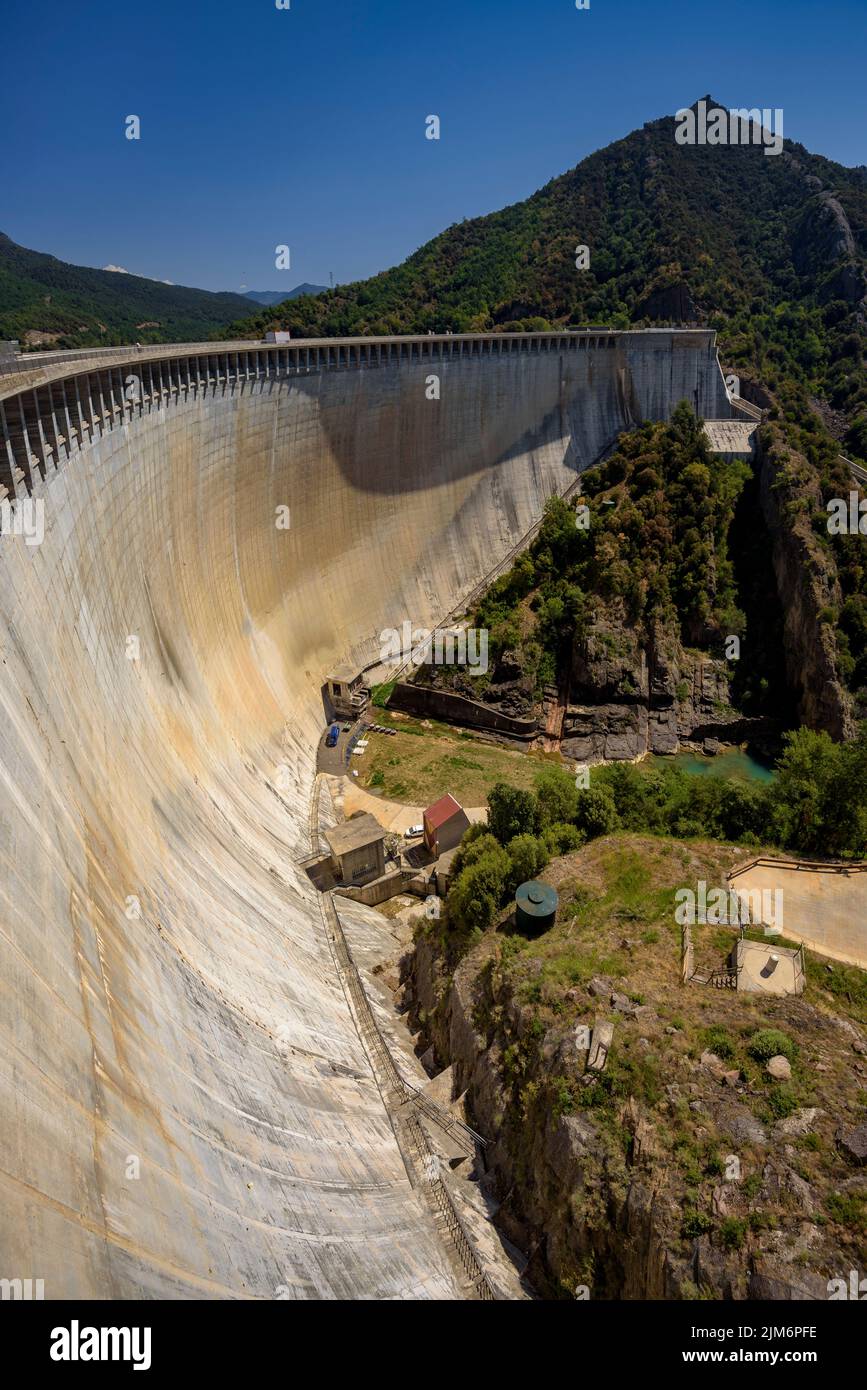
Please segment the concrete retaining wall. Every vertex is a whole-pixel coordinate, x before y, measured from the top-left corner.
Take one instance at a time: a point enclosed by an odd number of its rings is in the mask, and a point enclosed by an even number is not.
[[[836,864],[767,858],[758,858],[729,875],[729,884],[739,893],[762,891],[782,893],[782,936],[801,942],[827,957],[867,969],[867,863]]]
[[[501,732],[520,739],[532,739],[538,731],[538,719],[521,719],[505,715],[489,707],[462,696],[420,685],[397,682],[389,699],[389,707],[421,717],[435,718],[465,726]]]

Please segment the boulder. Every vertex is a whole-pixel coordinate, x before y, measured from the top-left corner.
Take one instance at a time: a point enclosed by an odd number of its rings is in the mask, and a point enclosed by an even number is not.
[[[716,1077],[721,1079],[727,1070],[723,1061],[718,1055],[710,1051],[705,1051],[701,1054],[700,1061],[700,1066],[709,1071]]]
[[[782,1055],[775,1055],[767,1061],[766,1069],[767,1073],[775,1080],[785,1081],[791,1078],[792,1072],[791,1065],[788,1059]]]
[[[801,1137],[811,1132],[817,1118],[825,1113],[821,1109],[814,1107],[797,1110],[792,1115],[778,1121],[774,1127],[774,1134],[779,1137],[786,1136]]]
[[[860,1166],[867,1164],[867,1122],[863,1122],[853,1128],[838,1130],[837,1139],[838,1146],[849,1160]]]
[[[725,1108],[721,1108],[715,1117],[718,1128],[736,1143],[764,1145],[767,1141],[766,1130],[754,1115],[744,1106],[726,1101]]]
[[[593,976],[590,981],[588,988],[591,995],[598,998],[610,998],[613,991],[613,982],[609,977],[599,976]]]

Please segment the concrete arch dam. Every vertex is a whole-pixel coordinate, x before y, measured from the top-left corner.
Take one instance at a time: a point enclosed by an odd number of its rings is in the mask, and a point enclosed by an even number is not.
[[[0,479],[5,487],[4,532],[41,512],[44,533],[0,537],[0,1278],[44,1279],[45,1297],[455,1297],[456,1282],[427,1209],[411,1185],[324,937],[316,893],[296,862],[309,852],[308,815],[324,675],[337,660],[372,660],[382,627],[432,624],[477,584],[537,520],[544,503],[640,418],[665,418],[683,397],[709,418],[731,415],[711,332],[646,332],[198,346],[48,357],[0,380]],[[439,400],[428,399],[431,376],[439,377]]]

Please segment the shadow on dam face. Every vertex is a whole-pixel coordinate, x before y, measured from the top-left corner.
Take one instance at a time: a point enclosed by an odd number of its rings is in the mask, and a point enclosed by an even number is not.
[[[44,1279],[46,1298],[454,1297],[459,1289],[426,1207],[411,1185],[324,937],[315,890],[297,864],[310,850],[309,807],[324,674],[337,660],[371,660],[382,627],[431,626],[477,584],[537,520],[545,504],[638,418],[665,418],[684,396],[713,417],[730,414],[710,334],[624,335],[594,361],[548,357],[445,363],[438,402],[426,400],[425,379],[437,366],[415,363],[179,391],[134,411],[102,412],[82,444],[36,472],[31,494],[45,506],[43,543],[0,537],[0,851],[3,869],[0,933],[0,1277]],[[29,439],[63,438],[55,415],[43,423],[22,403]]]

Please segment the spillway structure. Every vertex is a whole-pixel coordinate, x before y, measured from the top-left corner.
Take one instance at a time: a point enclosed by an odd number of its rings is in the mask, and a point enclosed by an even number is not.
[[[455,1298],[461,1291],[434,1220],[408,1173],[325,935],[317,892],[298,864],[310,851],[310,809],[325,676],[336,664],[374,661],[382,629],[436,625],[522,540],[554,492],[563,492],[634,423],[667,417],[683,398],[708,419],[732,414],[711,331],[655,330],[176,346],[34,357],[0,378],[2,525],[0,568],[0,1278],[44,1280],[45,1298]]]

